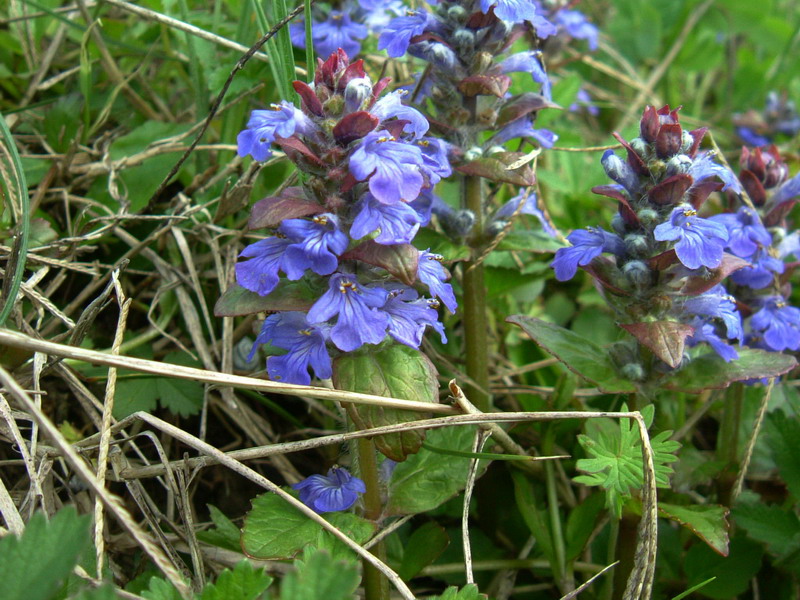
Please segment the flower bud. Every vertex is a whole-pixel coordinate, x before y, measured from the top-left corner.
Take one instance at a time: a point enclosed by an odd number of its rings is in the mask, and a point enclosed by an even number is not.
[[[636,137],[630,141],[630,145],[635,152],[645,161],[649,158],[651,151],[649,144],[644,140],[640,137]]]
[[[440,222],[446,233],[452,238],[465,238],[471,231],[475,222],[475,214],[468,210],[460,210],[447,213],[438,213]]]
[[[684,154],[678,154],[669,159],[666,168],[666,175],[671,176],[677,174],[687,173],[691,167],[693,163],[692,159],[688,156]]]
[[[631,256],[642,257],[646,256],[650,253],[650,249],[647,237],[639,234],[630,234],[624,237],[624,241],[626,250]]]
[[[660,181],[666,172],[666,164],[663,160],[655,159],[647,163],[647,167],[655,181]]]
[[[652,279],[651,271],[643,261],[637,260],[626,262],[622,269],[624,275],[631,284],[638,289],[642,289],[650,284]]]
[[[641,364],[637,362],[631,362],[633,363],[628,363],[622,366],[620,373],[623,377],[631,381],[635,381],[636,382],[644,380],[646,376],[645,370]]]
[[[486,150],[485,154],[490,156],[493,155],[507,152],[507,149],[502,146],[496,145],[492,146]]]
[[[461,21],[465,20],[468,15],[467,11],[463,7],[458,5],[455,5],[448,8],[447,13],[448,17],[452,19],[457,21]]]
[[[345,110],[348,114],[362,109],[365,102],[372,98],[372,83],[367,77],[352,79],[347,85],[344,92],[345,102]]]
[[[618,235],[623,236],[626,234],[626,225],[622,216],[618,213],[615,213],[611,220],[611,227]]]
[[[653,209],[649,208],[645,208],[636,213],[639,220],[643,225],[648,226],[661,220],[659,216],[658,212]]]
[[[453,33],[452,40],[453,45],[460,55],[464,56],[465,55],[471,54],[474,49],[476,40],[475,35],[473,32],[467,29],[460,28]]]
[[[473,72],[481,73],[485,72],[493,63],[494,59],[491,53],[483,51],[477,53],[473,59],[472,68]]]
[[[504,220],[497,220],[490,222],[486,228],[485,234],[488,239],[492,239],[498,236],[504,229],[508,222]]]
[[[476,160],[482,156],[483,152],[481,148],[477,146],[473,146],[465,152],[464,156],[464,160],[470,162]]]
[[[687,131],[683,129],[681,140],[681,147],[680,151],[683,153],[687,152],[691,149],[694,144],[694,137]]]
[[[328,115],[338,116],[342,114],[345,104],[345,100],[340,94],[336,94],[331,96],[328,100],[323,103],[323,107],[325,111]]]

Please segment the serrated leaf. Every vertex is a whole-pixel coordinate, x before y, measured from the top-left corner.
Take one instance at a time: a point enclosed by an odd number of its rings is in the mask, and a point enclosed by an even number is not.
[[[351,600],[360,580],[357,565],[334,560],[327,552],[314,550],[306,553],[302,559],[295,562],[296,571],[288,573],[282,580],[280,600]]]
[[[141,596],[147,600],[183,600],[183,598],[177,589],[168,581],[159,577],[155,576],[150,579],[148,590],[142,592]]]
[[[360,543],[365,542],[373,536],[377,528],[376,523],[364,519],[352,513],[343,512],[325,514],[326,519],[349,537]],[[351,562],[359,559],[354,551],[326,530],[320,529],[316,539],[311,547],[327,551],[333,559]]]
[[[157,408],[158,387],[156,378],[135,376],[130,378],[121,379],[117,382],[115,398],[113,409],[113,415],[118,421],[138,411],[152,412]]]
[[[424,568],[435,561],[447,547],[450,543],[450,539],[445,529],[433,521],[429,521],[414,531],[404,546],[403,556],[401,564],[397,571],[401,578],[407,581],[412,578]]]
[[[479,592],[478,586],[474,584],[470,584],[460,589],[454,586],[448,587],[442,595],[426,597],[426,600],[476,600],[487,599],[486,595]]]
[[[779,558],[785,557],[797,551],[800,546],[800,518],[793,512],[774,505],[767,505],[760,502],[740,503],[733,508],[733,515],[736,524],[746,530],[750,538],[767,545],[769,552]]]
[[[739,358],[727,363],[715,353],[706,354],[695,358],[687,365],[663,381],[662,387],[675,391],[698,393],[707,389],[722,389],[737,381],[777,377],[790,371],[796,364],[796,360],[790,355],[737,346]]]
[[[553,324],[535,318],[522,315],[514,315],[505,320],[519,326],[539,345],[563,363],[572,371],[593,383],[601,390],[608,393],[628,393],[636,391],[633,383],[622,378],[618,375],[608,356],[607,351],[598,345],[575,333]]]
[[[36,512],[27,524],[21,538],[10,534],[0,539],[0,588],[3,600],[29,600],[37,598],[49,598],[70,573],[89,542],[88,532],[90,519],[88,515],[78,516],[74,507],[68,506],[60,511],[48,522],[43,513]]]
[[[435,369],[429,359],[419,351],[397,342],[377,347],[368,345],[357,351],[339,356],[333,363],[333,382],[336,389],[423,402],[438,403],[438,381]],[[374,405],[351,405],[348,410],[359,428],[363,429],[412,421],[420,418],[417,413]],[[399,462],[404,461],[406,457],[419,451],[426,434],[422,429],[375,437],[374,444],[386,456]]]
[[[387,245],[379,244],[371,239],[342,254],[341,259],[354,259],[384,269],[404,283],[410,286],[416,282],[419,257],[419,251],[413,246],[409,244]]]
[[[320,296],[303,280],[294,282],[282,279],[271,293],[266,296],[261,296],[235,283],[223,293],[216,303],[214,309],[215,316],[222,317],[244,316],[262,312],[300,310],[308,310]]]
[[[238,526],[234,523],[221,511],[216,507],[209,504],[208,507],[212,521],[216,528],[198,532],[197,535],[198,539],[206,543],[236,551],[241,551],[240,544],[241,531]]]
[[[215,582],[206,586],[200,595],[198,600],[257,600],[272,582],[273,578],[266,574],[263,569],[256,569],[246,559],[236,565],[233,570],[226,569],[220,574]]]
[[[658,509],[661,516],[676,522],[689,529],[708,544],[712,549],[722,556],[727,556],[729,551],[729,525],[726,519],[729,512],[726,507],[718,505],[688,505],[684,506],[658,502]]]
[[[421,513],[437,507],[452,497],[464,488],[470,461],[465,458],[444,455],[423,449],[396,466],[388,485],[389,500],[386,510],[387,515],[400,515]],[[468,427],[453,427],[429,431],[427,438],[430,444],[439,448],[464,451],[470,451],[474,434]]]
[[[694,328],[688,325],[672,321],[653,321],[625,324],[619,325],[631,334],[643,345],[651,350],[655,355],[672,368],[677,368],[682,361],[685,342],[686,338],[694,333]]]
[[[256,497],[252,502],[252,508],[245,518],[241,539],[241,548],[249,556],[261,559],[290,558],[296,555],[303,547],[316,541],[323,530],[321,526],[309,519],[281,498],[270,493]],[[349,513],[327,513],[324,518],[352,535],[357,543],[364,543],[374,530],[374,524]],[[363,521],[369,523],[369,528],[361,526]]]

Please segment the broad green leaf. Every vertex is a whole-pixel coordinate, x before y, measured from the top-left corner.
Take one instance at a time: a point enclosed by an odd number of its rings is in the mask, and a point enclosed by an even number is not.
[[[282,580],[280,600],[351,600],[360,580],[357,565],[334,560],[327,552],[312,550],[305,553],[302,559],[295,562],[296,571],[288,573]]]
[[[216,317],[224,317],[243,316],[262,312],[300,310],[308,310],[319,296],[304,280],[293,282],[282,279],[274,290],[266,296],[261,296],[235,283],[225,291],[215,304],[214,313]]]
[[[414,243],[417,248],[421,250],[429,250],[433,253],[442,255],[446,261],[458,261],[467,260],[470,256],[470,252],[469,247],[464,244],[457,244],[443,234],[429,228],[424,228],[419,230],[414,239]]]
[[[669,390],[693,393],[698,393],[706,389],[719,389],[728,387],[733,382],[754,379],[777,377],[790,371],[796,364],[796,360],[790,355],[737,346],[739,358],[728,363],[714,353],[708,354],[695,358],[686,366],[664,381],[661,385]]]
[[[567,519],[565,531],[566,543],[565,556],[568,561],[577,558],[583,550],[597,523],[598,518],[604,506],[604,498],[602,493],[593,493],[571,510]]]
[[[780,559],[796,552],[800,546],[800,518],[793,512],[774,505],[768,505],[757,501],[745,503],[741,502],[733,508],[733,516],[737,525],[746,530],[750,538],[767,545],[768,551]]]
[[[134,376],[128,379],[121,379],[117,385],[114,409],[114,418],[121,419],[139,410],[146,411],[153,411],[156,407],[156,402],[173,413],[185,417],[198,413],[202,407],[204,392],[204,386],[198,382],[167,377],[146,377]],[[183,353],[176,352],[166,355],[162,362],[194,367],[196,363]]]
[[[758,572],[761,567],[763,551],[760,545],[740,536],[731,540],[728,557],[722,557],[705,544],[696,544],[691,547],[686,555],[684,564],[689,586],[703,582],[712,577],[717,578],[713,581],[698,591],[704,596],[720,600],[732,598],[746,591],[753,576]]]
[[[522,315],[514,315],[505,320],[519,326],[539,345],[563,363],[572,371],[593,383],[601,390],[608,393],[631,393],[636,389],[632,382],[626,380],[618,375],[605,349],[581,336],[561,327],[535,318]]]
[[[368,345],[357,351],[339,356],[333,363],[333,382],[336,389],[436,404],[438,400],[438,382],[435,367],[422,352],[398,343],[391,343],[377,347]],[[348,411],[359,428],[363,429],[413,421],[420,417],[414,412],[369,405],[352,405]],[[380,436],[373,439],[376,446],[384,455],[398,462],[404,461],[408,455],[417,453],[425,437],[424,429]]]
[[[776,411],[768,415],[764,433],[769,447],[782,478],[796,500],[800,500],[800,461],[797,457],[800,453],[800,422],[795,418],[790,418],[782,411]]]
[[[727,508],[719,505],[677,505],[658,502],[659,514],[688,528],[707,543],[710,547],[722,556],[728,556],[729,536],[729,525],[726,519],[729,512]]]
[[[476,600],[487,599],[486,595],[479,592],[477,585],[473,584],[469,584],[459,590],[456,586],[448,587],[442,595],[426,597],[426,600]]]
[[[403,558],[397,573],[405,580],[409,580],[427,566],[437,559],[450,543],[450,539],[445,529],[433,521],[429,521],[414,531],[404,546]]]
[[[233,570],[227,569],[222,572],[214,583],[207,585],[199,596],[199,600],[257,600],[272,582],[273,578],[266,574],[263,569],[256,569],[246,559],[236,565]]]
[[[362,518],[351,512],[336,512],[325,515],[326,519],[349,537],[359,543],[364,543],[373,536],[377,528],[375,523]],[[327,551],[333,559],[351,562],[358,559],[356,553],[341,541],[328,531],[319,528],[317,536],[312,547]]]
[[[139,411],[151,412],[156,409],[158,397],[157,378],[134,376],[130,378],[120,378],[117,383],[113,412],[114,417],[119,420],[129,415]]]
[[[514,493],[516,505],[538,546],[551,564],[555,564],[556,559],[552,536],[550,529],[538,506],[534,493],[533,484],[522,472],[515,470],[511,472],[514,485]]]
[[[28,600],[49,598],[69,575],[89,541],[89,516],[78,516],[74,507],[68,506],[60,511],[48,522],[44,514],[38,512],[30,519],[20,539],[10,533],[0,540],[0,591],[3,600]]]
[[[400,515],[420,513],[437,507],[452,497],[464,488],[470,461],[466,458],[448,456],[423,449],[396,466],[388,485],[388,504],[385,512],[389,515]],[[429,431],[427,441],[438,448],[466,451],[470,451],[474,434],[473,429],[468,427],[452,427]]]
[[[255,498],[252,503],[252,508],[245,518],[241,539],[241,547],[248,556],[261,559],[290,558],[294,556],[307,545],[317,541],[323,530],[321,526],[311,520],[281,498],[271,493],[267,493]],[[326,513],[324,517],[359,543],[367,541],[374,531],[374,524],[350,513]]]
[[[83,590],[75,596],[71,596],[69,600],[118,600],[119,596],[115,592],[115,588],[110,585],[104,585],[98,588]]]

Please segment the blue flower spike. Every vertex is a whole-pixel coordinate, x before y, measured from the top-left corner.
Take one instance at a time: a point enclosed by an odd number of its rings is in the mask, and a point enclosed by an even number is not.
[[[291,486],[295,490],[299,491],[301,502],[318,513],[335,512],[347,510],[355,504],[359,495],[366,492],[366,486],[362,480],[350,474],[347,469],[335,466],[328,470],[327,475],[313,475]]]

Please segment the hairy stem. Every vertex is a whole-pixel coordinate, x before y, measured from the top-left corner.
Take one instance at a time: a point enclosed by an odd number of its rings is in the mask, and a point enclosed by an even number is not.
[[[382,504],[380,494],[380,484],[375,447],[370,439],[358,439],[358,456],[360,476],[365,483],[366,489],[364,496],[364,518],[374,521],[379,520],[382,510]],[[366,600],[389,600],[389,581],[365,559],[363,565],[363,582]],[[371,552],[381,560],[385,561],[385,547],[383,542],[379,542],[371,548]]]

